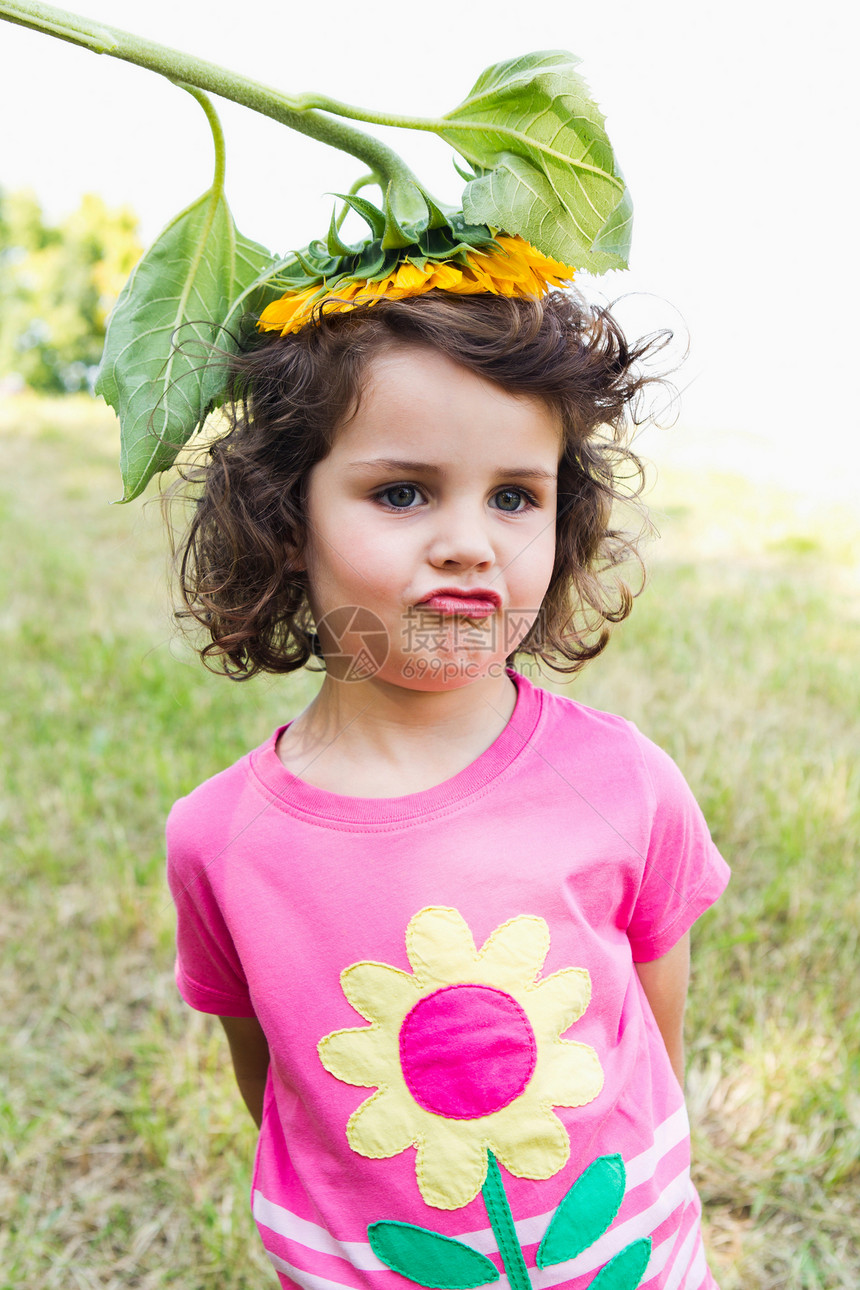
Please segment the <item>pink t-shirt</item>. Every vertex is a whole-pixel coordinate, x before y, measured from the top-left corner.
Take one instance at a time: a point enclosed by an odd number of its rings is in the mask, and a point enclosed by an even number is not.
[[[168,874],[178,913],[177,986],[191,1007],[223,1016],[257,1016],[269,1042],[271,1061],[253,1183],[253,1208],[264,1243],[283,1285],[318,1290],[404,1290],[417,1266],[426,1284],[454,1284],[432,1269],[471,1255],[392,1224],[409,1224],[449,1237],[478,1252],[458,1283],[476,1286],[506,1271],[514,1287],[527,1284],[497,1252],[505,1215],[489,1220],[490,1176],[496,1168],[533,1290],[559,1285],[584,1290],[612,1257],[646,1261],[639,1284],[648,1290],[703,1290],[714,1285],[701,1248],[699,1200],[689,1178],[689,1132],[683,1098],[633,965],[664,955],[722,891],[729,877],[691,793],[673,761],[627,722],[539,689],[515,673],[518,696],[512,719],[492,746],[460,774],[429,790],[395,799],[357,799],[318,790],[288,773],[276,754],[277,732],[257,749],[177,802],[168,821]],[[597,1215],[549,1225],[571,1185],[597,1160],[568,1209]]]

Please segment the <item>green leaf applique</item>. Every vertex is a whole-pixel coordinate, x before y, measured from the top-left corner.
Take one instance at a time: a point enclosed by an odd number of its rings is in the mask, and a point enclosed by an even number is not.
[[[595,272],[627,267],[633,207],[605,129],[603,116],[575,68],[579,60],[565,51],[542,51],[493,65],[484,71],[465,100],[433,128],[480,172],[465,188],[463,203],[464,216],[472,223],[483,223],[521,236],[557,260]]]
[[[384,1220],[370,1224],[367,1230],[369,1242],[374,1253],[386,1266],[417,1284],[442,1290],[470,1290],[499,1280],[500,1273],[490,1259],[460,1241],[411,1224]]]
[[[649,1262],[651,1249],[651,1238],[641,1238],[622,1249],[612,1260],[603,1267],[592,1283],[590,1290],[636,1290]]]
[[[594,1243],[612,1225],[625,1194],[626,1173],[622,1157],[618,1153],[599,1157],[588,1166],[574,1183],[560,1203],[540,1244],[536,1258],[537,1267],[543,1268],[573,1259]]]

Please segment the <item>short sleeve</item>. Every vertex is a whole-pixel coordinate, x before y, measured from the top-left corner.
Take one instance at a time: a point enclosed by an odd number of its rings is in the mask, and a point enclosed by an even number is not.
[[[178,989],[184,1000],[196,1010],[223,1016],[243,1017],[255,1015],[246,979],[231,935],[213,888],[212,871],[195,838],[205,835],[188,804],[188,799],[182,799],[173,807],[166,826],[168,881],[177,912],[177,950],[175,974]]]
[[[712,840],[703,815],[681,772],[669,756],[637,731],[648,776],[654,793],[650,833],[641,882],[627,930],[634,961],[647,962],[661,957],[669,951],[707,908],[715,902],[727,885],[731,872]]]

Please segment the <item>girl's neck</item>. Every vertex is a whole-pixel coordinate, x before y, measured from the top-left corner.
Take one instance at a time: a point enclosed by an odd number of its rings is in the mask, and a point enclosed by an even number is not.
[[[281,736],[277,753],[288,770],[312,786],[347,796],[375,798],[402,796],[434,787],[464,770],[498,738],[510,719],[516,700],[516,687],[508,675],[488,677],[457,689],[437,692],[413,691],[370,680],[358,683],[340,683],[327,677],[315,699]]]

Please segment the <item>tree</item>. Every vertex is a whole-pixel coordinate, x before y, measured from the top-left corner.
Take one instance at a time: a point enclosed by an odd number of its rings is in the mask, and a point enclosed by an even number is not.
[[[36,195],[28,190],[0,195],[0,379],[17,376],[36,391],[54,393],[72,392],[91,386],[103,345],[107,315],[142,250],[137,237],[137,218],[128,206],[111,211],[98,195],[85,194],[77,210],[56,225],[46,224]]]

